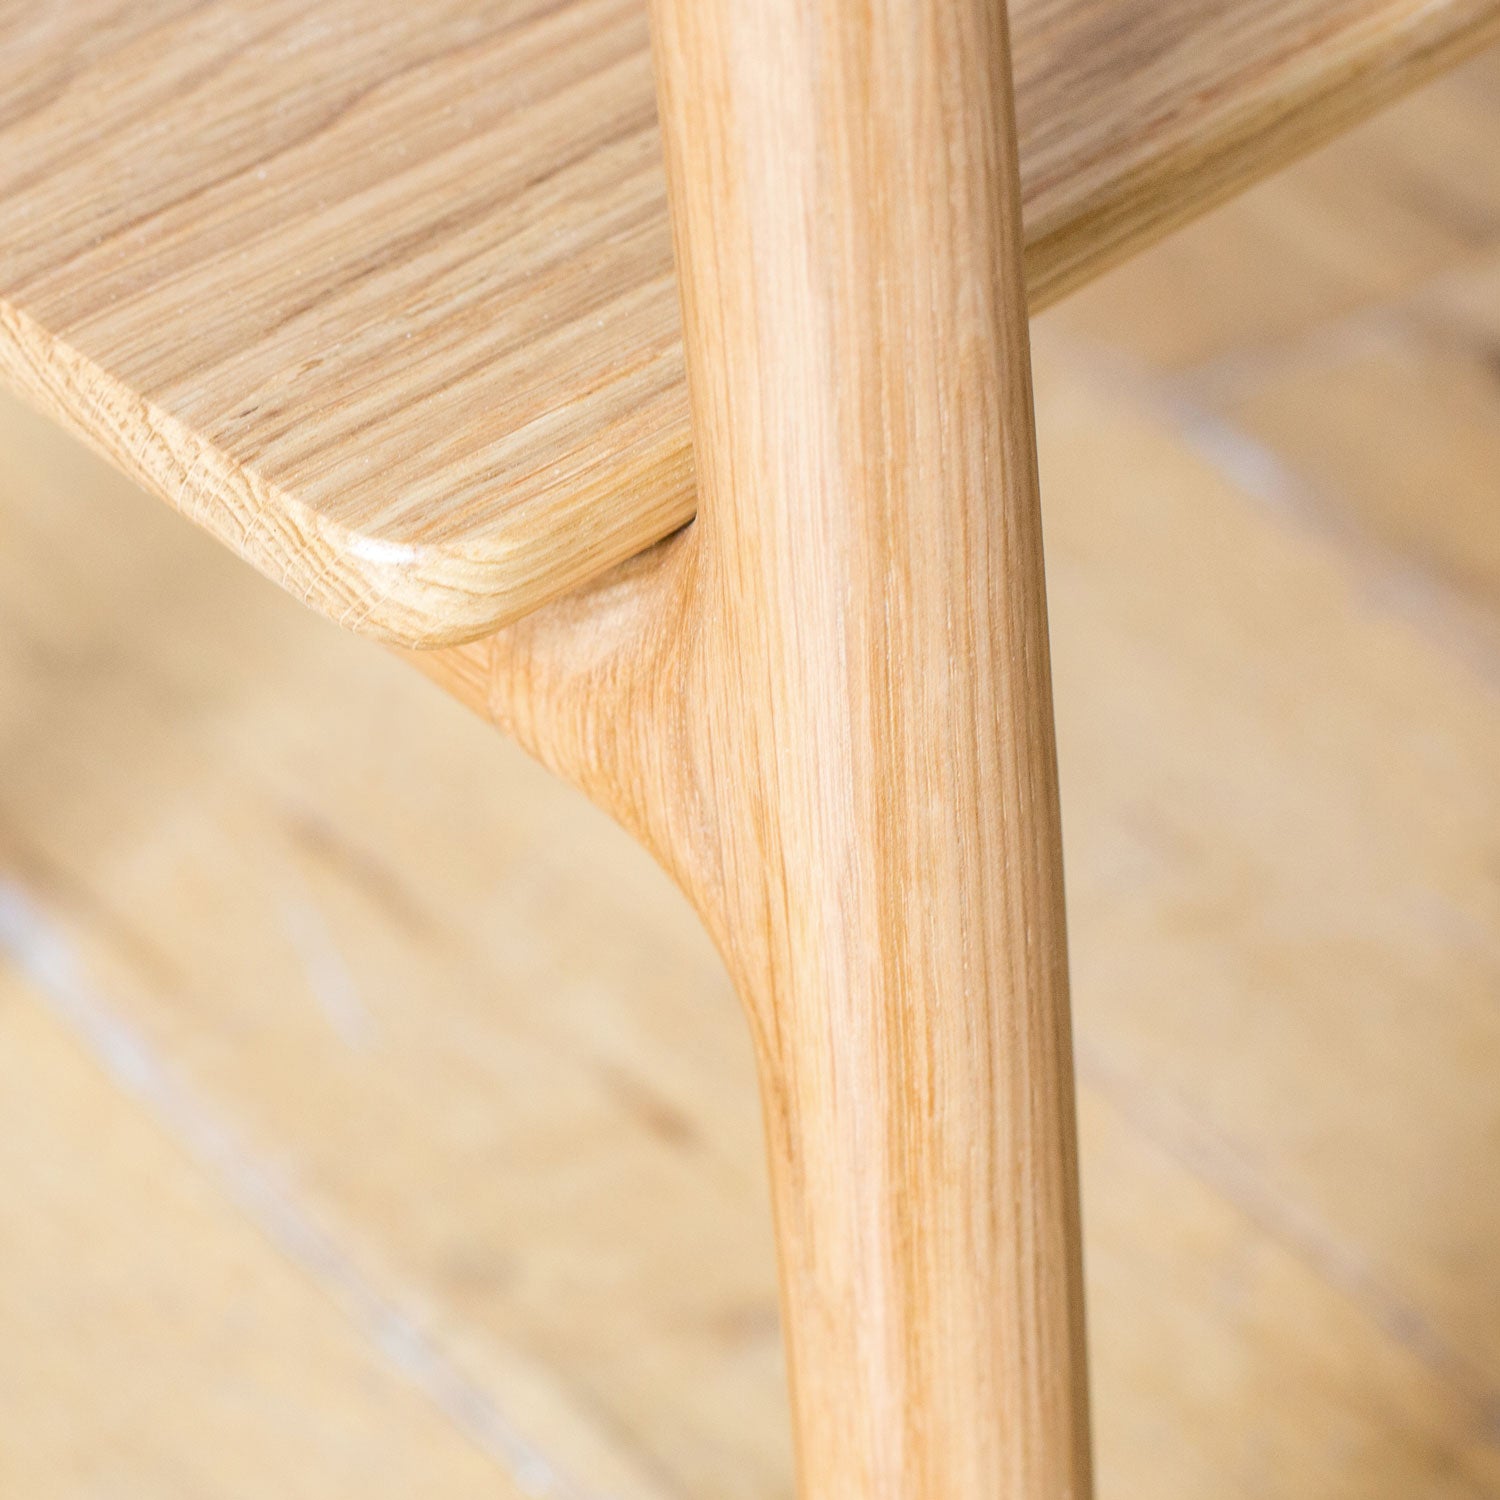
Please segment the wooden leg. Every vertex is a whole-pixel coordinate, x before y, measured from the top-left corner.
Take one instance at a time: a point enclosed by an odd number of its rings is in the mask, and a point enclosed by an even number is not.
[[[652,0],[660,99],[682,293],[701,505],[693,527],[618,579],[434,668],[635,829],[674,871],[712,929],[743,994],[759,1053],[773,1176],[802,1497],[815,1500],[1088,1500],[1090,1471],[1060,845],[1010,74],[1003,8],[990,0]]]
[[[777,1015],[781,1031],[761,1060],[772,1169],[801,1496],[808,1500],[880,1496],[880,1500],[1053,1500],[1090,1495],[1090,1482],[1066,1031],[1043,995],[973,992],[907,975],[883,983],[872,978],[823,989],[787,978]],[[869,967],[906,967],[914,933],[936,905],[960,906],[943,881],[921,881],[890,909],[887,934],[869,948]]]
[[[773,1173],[802,1489],[807,1500],[1082,1500],[1090,1488],[1060,846],[1009,63],[1002,6],[981,0],[655,0],[659,82],[684,309],[700,486],[693,721],[685,727],[719,854],[686,874],[739,979],[759,1045]]]

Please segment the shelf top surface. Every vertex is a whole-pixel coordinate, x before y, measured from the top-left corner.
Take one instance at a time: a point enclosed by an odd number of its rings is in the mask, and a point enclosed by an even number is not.
[[[0,373],[284,586],[339,621],[401,644],[436,645],[481,635],[650,545],[693,516],[694,486],[676,291],[643,0],[61,0],[46,6],[0,0]],[[1029,288],[1036,306],[1500,32],[1498,0],[1012,0]]]

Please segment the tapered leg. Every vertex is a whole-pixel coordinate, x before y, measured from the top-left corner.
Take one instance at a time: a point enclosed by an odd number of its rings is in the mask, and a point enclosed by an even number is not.
[[[739,981],[757,1038],[771,1154],[802,1493],[807,1500],[1084,1500],[1090,1488],[1060,845],[1010,81],[1003,8],[992,0],[655,0],[658,71],[684,310],[700,486],[685,727],[708,855],[685,874]]]
[[[439,664],[439,674],[633,829],[679,878],[717,939],[743,996],[757,1046],[767,1118],[802,1500],[1089,1500],[1090,1470],[1060,844],[1009,59],[999,0],[651,0],[701,505],[695,524],[615,577]]]

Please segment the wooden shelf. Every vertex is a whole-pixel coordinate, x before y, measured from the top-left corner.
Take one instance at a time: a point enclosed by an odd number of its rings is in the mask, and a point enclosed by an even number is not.
[[[345,624],[405,645],[439,645],[483,634],[660,539],[694,514],[694,489],[676,300],[643,0],[141,0],[128,6],[62,0],[0,11],[0,373],[289,590]],[[1040,304],[1500,33],[1499,0],[1013,0],[1029,286]]]

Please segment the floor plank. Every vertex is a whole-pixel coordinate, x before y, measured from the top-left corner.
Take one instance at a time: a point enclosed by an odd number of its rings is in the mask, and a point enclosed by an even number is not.
[[[0,1267],[0,1491],[13,1496],[142,1497],[171,1496],[405,1496],[429,1490],[462,1497],[521,1497],[552,1464],[509,1431],[469,1432],[455,1410],[467,1383],[451,1371],[446,1386],[414,1356],[390,1359],[374,1344],[357,1284],[335,1288],[300,1262],[318,1239],[275,1195],[274,1184],[240,1181],[241,1193],[263,1196],[270,1234],[247,1233],[241,1210],[130,1097],[162,1083],[133,1053],[128,1031],[113,1027],[93,1040],[111,1056],[121,1088],[113,1087],[78,1033],[89,1003],[82,978],[69,972],[63,949],[50,949],[11,889],[0,885],[0,929],[13,963],[23,948],[41,983],[0,973],[0,1171],[7,1188]],[[197,1134],[213,1130],[206,1116],[193,1115]]]
[[[1044,410],[1054,503],[1048,536],[1082,1076],[1197,1177],[1214,1188],[1443,1387],[1480,1448],[1500,1431],[1500,1216],[1488,1192],[1500,1132],[1500,711],[1495,682],[1439,649],[1400,609],[1391,609],[1326,537],[1285,525],[1160,429],[1096,395],[1076,376],[1066,401],[1050,363],[1039,372],[1054,393]],[[1265,1482],[1265,1493],[1295,1494],[1292,1471]],[[1228,1410],[1212,1426],[1246,1431]]]

